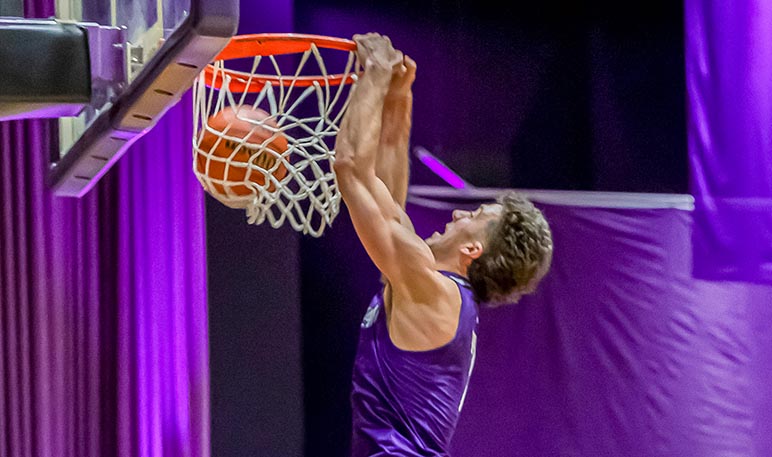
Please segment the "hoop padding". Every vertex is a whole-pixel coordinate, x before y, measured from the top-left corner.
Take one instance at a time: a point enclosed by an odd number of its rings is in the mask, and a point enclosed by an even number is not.
[[[246,210],[248,223],[258,225],[267,221],[275,229],[288,222],[295,231],[319,237],[339,213],[341,199],[332,166],[335,156],[334,141],[357,79],[358,64],[353,41],[312,35],[282,34],[259,34],[234,37],[231,42],[201,74],[193,86],[194,108],[193,169],[204,190],[226,206]],[[209,124],[210,117],[227,108],[265,111],[270,115],[264,119],[238,114],[239,124],[250,123],[252,129],[246,136],[234,136],[228,131],[233,122],[224,127]],[[281,138],[286,139],[286,150],[275,150]],[[223,142],[227,142],[229,155],[223,156]],[[338,72],[329,71],[333,64],[343,68]],[[259,143],[254,143],[256,137],[255,132],[262,132]],[[228,68],[249,62],[240,69]]]

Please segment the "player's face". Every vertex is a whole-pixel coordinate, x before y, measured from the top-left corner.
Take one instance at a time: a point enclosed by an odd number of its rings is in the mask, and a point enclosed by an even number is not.
[[[426,241],[430,246],[441,244],[463,243],[471,240],[476,241],[484,241],[487,235],[487,230],[490,223],[495,221],[500,216],[502,209],[501,204],[484,204],[475,210],[471,211],[458,209],[453,211],[452,216],[452,220],[446,225],[444,232],[434,232]]]

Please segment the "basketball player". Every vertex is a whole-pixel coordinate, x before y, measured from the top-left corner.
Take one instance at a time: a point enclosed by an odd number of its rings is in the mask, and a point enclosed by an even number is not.
[[[412,86],[416,70],[415,62],[394,48],[387,37],[373,33],[353,36],[364,71],[358,82],[337,136],[335,169],[340,190],[361,243],[382,274],[385,288],[373,298],[362,323],[352,385],[353,428],[352,456],[447,456],[474,364],[479,302],[493,305],[517,302],[521,295],[533,292],[550,267],[552,251],[551,231],[541,212],[526,200],[511,193],[471,211],[455,210],[444,231],[422,240],[416,234],[405,211],[408,177],[408,146],[412,112]]]

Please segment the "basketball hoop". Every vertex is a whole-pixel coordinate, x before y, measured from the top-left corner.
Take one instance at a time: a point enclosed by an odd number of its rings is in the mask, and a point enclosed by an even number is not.
[[[318,237],[339,213],[341,199],[332,166],[334,159],[334,142],[360,68],[355,55],[356,44],[351,40],[315,35],[283,33],[234,36],[213,62],[203,70],[193,87],[194,107],[193,170],[206,192],[228,207],[245,209],[249,223],[257,225],[267,222],[276,229],[288,222],[296,231]],[[210,120],[225,109],[238,113],[259,109],[267,113],[267,118],[237,115],[237,119],[226,126],[211,125]],[[234,121],[251,128],[251,133],[235,137],[229,130]],[[214,176],[206,171],[215,168],[201,163],[217,163],[217,170],[240,170],[239,174],[220,173]],[[262,130],[272,133],[271,139],[257,138],[253,133]],[[273,147],[277,138],[286,139],[286,149]],[[233,176],[255,176],[261,179],[234,180]],[[222,143],[230,148],[224,157]]]

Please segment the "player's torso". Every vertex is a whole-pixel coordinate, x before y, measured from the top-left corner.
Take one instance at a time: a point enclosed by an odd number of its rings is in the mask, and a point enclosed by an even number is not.
[[[478,318],[476,305],[464,279],[450,273],[442,273],[458,282],[461,296],[456,333],[446,345],[427,351],[412,351],[401,349],[394,344],[389,336],[383,294],[378,294],[373,299],[361,323],[359,345],[354,369],[352,399],[354,425],[353,456],[371,455],[375,449],[388,449],[403,455],[445,455],[463,403],[474,362]]]

